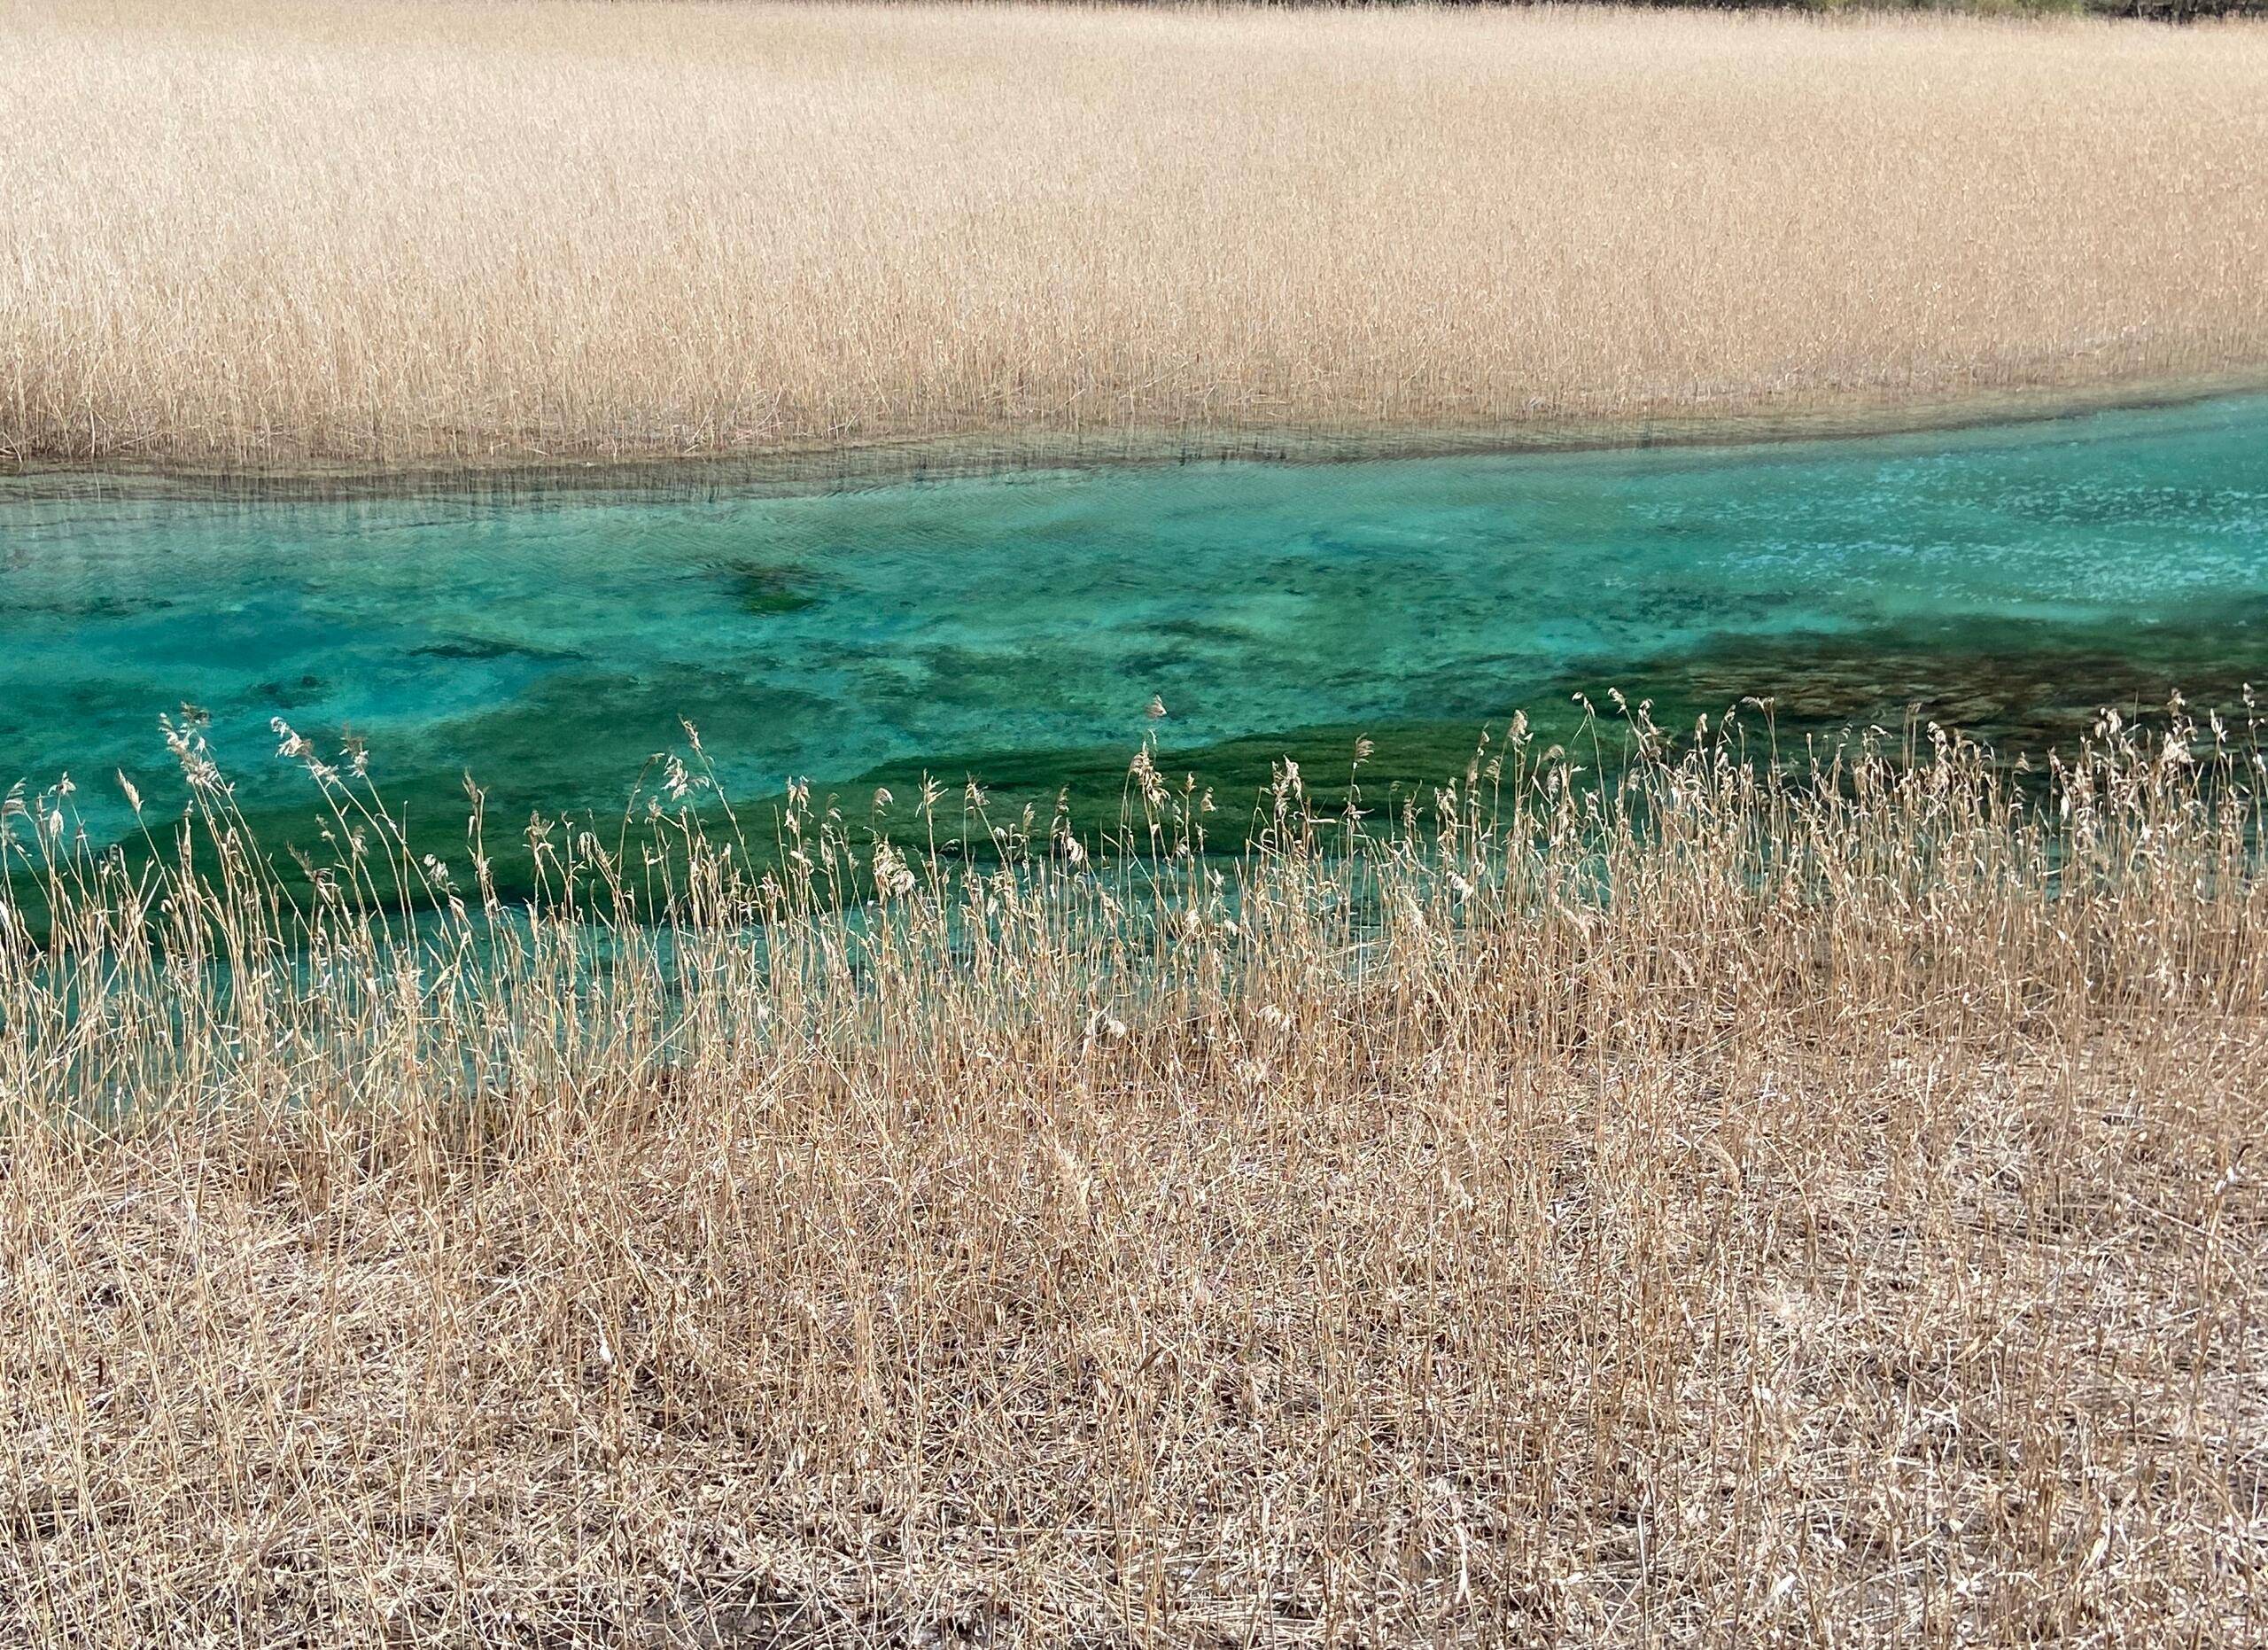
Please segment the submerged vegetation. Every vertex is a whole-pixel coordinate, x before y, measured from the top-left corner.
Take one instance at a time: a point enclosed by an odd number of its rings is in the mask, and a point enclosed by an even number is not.
[[[1780,754],[1736,723],[1673,742],[1647,716],[1544,750],[1523,722],[1398,819],[1363,819],[1362,767],[1327,808],[1288,765],[1260,798],[1251,846],[1223,864],[1205,833],[1244,805],[1181,786],[1144,751],[1109,843],[930,788],[891,838],[798,792],[775,821],[719,814],[697,746],[660,769],[643,850],[539,825],[532,902],[488,896],[479,824],[448,854],[414,853],[357,780],[281,730],[338,810],[310,893],[287,890],[243,832],[197,728],[174,730],[203,826],[136,861],[74,844],[65,797],[12,803],[9,852],[47,883],[48,943],[0,945],[0,1634],[12,1643],[826,1643],[2258,1642],[2268,1206],[2256,1157],[2268,1057],[2260,729],[2177,711],[2147,735],[2112,719],[2060,755],[2016,763],[1934,731]],[[414,879],[436,899],[413,920],[391,891]]]
[[[187,5],[6,0],[0,22],[0,456],[21,463],[400,466],[795,449],[951,435],[1101,454],[1449,429],[1571,435],[2138,384],[2268,370],[2268,29],[1551,10],[815,6],[194,0]]]

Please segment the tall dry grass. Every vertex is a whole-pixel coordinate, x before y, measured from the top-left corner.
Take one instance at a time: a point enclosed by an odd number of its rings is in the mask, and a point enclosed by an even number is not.
[[[765,449],[982,432],[1113,445],[1418,427],[1552,431],[2150,381],[2268,365],[2268,29],[1610,13],[683,5],[4,0],[0,24],[0,449],[21,461],[365,464]]]
[[[1951,741],[1769,769],[1720,733],[1674,748],[1638,714],[1627,779],[1514,734],[1386,835],[1314,816],[1289,770],[1262,803],[1260,846],[1224,871],[1201,849],[1208,805],[1138,760],[1125,837],[1106,852],[958,795],[928,798],[936,839],[905,852],[865,838],[862,806],[796,798],[776,876],[700,829],[698,763],[654,798],[668,847],[624,864],[592,835],[543,831],[548,893],[526,913],[483,899],[479,844],[421,864],[353,779],[285,735],[338,814],[322,893],[298,910],[242,835],[195,728],[175,735],[205,828],[142,868],[79,848],[48,798],[9,809],[12,868],[46,884],[50,943],[0,951],[0,1635],[12,1644],[2259,1644],[2268,1476],[2261,1124],[2268,1082],[2258,729],[2117,729],[2028,778]],[[390,903],[406,876],[439,901],[421,924]]]

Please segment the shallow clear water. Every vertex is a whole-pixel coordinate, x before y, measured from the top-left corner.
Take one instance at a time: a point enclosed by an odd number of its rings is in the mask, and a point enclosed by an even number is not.
[[[273,757],[272,715],[325,741],[366,735],[381,780],[425,809],[460,811],[466,769],[512,807],[619,805],[645,761],[693,720],[738,792],[765,794],[795,775],[846,786],[932,767],[954,782],[971,771],[1032,794],[1121,774],[1161,696],[1163,746],[1231,784],[1255,779],[1269,751],[1343,751],[1355,731],[1376,734],[1387,770],[1445,777],[1486,720],[1615,687],[1658,697],[1668,719],[1771,694],[1785,727],[1899,720],[1910,703],[2004,741],[2059,737],[2101,703],[2230,696],[2268,665],[2268,397],[1968,432],[1812,444],[1304,465],[1211,465],[1014,475],[789,496],[720,487],[233,502],[89,482],[0,489],[0,784],[74,774],[97,831],[122,828],[112,770],[164,794],[158,716],[187,700],[211,711],[215,744],[252,809],[306,810],[306,781]]]

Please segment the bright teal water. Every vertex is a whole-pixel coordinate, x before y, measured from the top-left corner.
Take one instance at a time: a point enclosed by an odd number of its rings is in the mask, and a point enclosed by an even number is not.
[[[1254,782],[1285,746],[1339,769],[1355,730],[1379,736],[1380,772],[1446,776],[1487,720],[1614,687],[1657,696],[1674,717],[1769,693],[1788,726],[1899,720],[1911,702],[2002,740],[2058,737],[2101,703],[2221,697],[2268,669],[2268,398],[1962,432],[1799,445],[1301,465],[1217,465],[1014,475],[790,496],[727,488],[232,502],[89,482],[0,489],[0,783],[76,775],[97,830],[120,828],[113,769],[167,795],[157,715],[189,700],[212,712],[214,741],[252,808],[307,818],[305,781],[273,757],[272,715],[334,745],[346,729],[368,736],[379,777],[431,818],[460,813],[464,769],[492,785],[503,808],[619,804],[649,755],[676,743],[688,717],[742,794],[773,792],[791,774],[831,782],[975,771],[1024,795],[1067,782],[1110,796],[1160,695],[1164,746],[1230,787]]]

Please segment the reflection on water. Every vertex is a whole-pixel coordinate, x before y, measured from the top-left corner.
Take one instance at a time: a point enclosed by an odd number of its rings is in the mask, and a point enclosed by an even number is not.
[[[1981,431],[1769,448],[1026,474],[789,496],[715,489],[234,502],[93,485],[0,491],[0,782],[76,774],[97,829],[122,828],[111,770],[165,795],[157,716],[187,700],[202,706],[250,808],[306,808],[304,780],[271,758],[273,715],[329,743],[365,735],[389,790],[455,812],[468,769],[509,809],[618,805],[646,760],[691,720],[739,793],[936,769],[1029,788],[1111,783],[1163,698],[1162,744],[1241,783],[1277,749],[1341,751],[1355,730],[1375,734],[1389,770],[1445,775],[1487,720],[1614,687],[1658,697],[1667,720],[1770,694],[1785,725],[1899,720],[1909,703],[2003,742],[2066,735],[2098,704],[2233,696],[2268,660],[2268,400],[2255,398]]]

